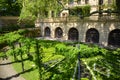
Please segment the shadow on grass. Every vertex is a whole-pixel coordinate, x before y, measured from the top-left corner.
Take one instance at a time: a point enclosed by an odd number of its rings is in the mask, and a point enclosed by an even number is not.
[[[5,65],[7,65],[15,63],[19,63],[23,61],[29,60],[27,57],[26,59],[14,61],[12,62],[4,63],[0,64],[0,66]],[[0,80],[1,80],[1,79],[0,78]]]
[[[0,78],[0,80],[11,80],[13,78],[19,77],[20,75],[25,73],[30,72],[36,69],[37,68],[31,68],[29,69],[24,71],[14,75],[10,76],[6,78]]]

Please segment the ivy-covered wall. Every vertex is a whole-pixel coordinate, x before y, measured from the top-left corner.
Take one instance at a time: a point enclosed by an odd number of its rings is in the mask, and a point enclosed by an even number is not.
[[[73,16],[83,15],[87,15],[90,14],[91,6],[89,5],[85,5],[87,6],[77,6],[69,9],[70,14],[69,12],[69,14]]]

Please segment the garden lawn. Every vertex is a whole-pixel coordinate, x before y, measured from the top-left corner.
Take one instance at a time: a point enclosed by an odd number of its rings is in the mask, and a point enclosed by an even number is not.
[[[27,60],[25,61],[24,62],[24,66],[25,70],[27,70],[33,68],[33,71],[27,72],[23,74],[20,75],[25,78],[27,80],[39,80],[39,76],[38,69],[36,69],[36,66],[33,61]],[[42,58],[43,56],[42,61],[43,63],[54,60],[56,60],[64,58],[63,56],[59,55],[55,55],[54,52],[55,54],[55,49],[52,47],[48,48],[43,48],[43,54]],[[23,71],[22,70],[21,62],[17,63],[14,63],[13,65],[14,69],[19,73]],[[33,48],[30,48],[33,50],[29,50],[33,53],[32,55],[34,56],[36,54],[32,52],[34,52]],[[27,55],[26,54],[22,57],[27,58]],[[11,57],[11,61],[14,61],[13,58],[14,57]],[[20,61],[20,56],[18,56],[17,57]],[[49,76],[49,73],[48,74]]]

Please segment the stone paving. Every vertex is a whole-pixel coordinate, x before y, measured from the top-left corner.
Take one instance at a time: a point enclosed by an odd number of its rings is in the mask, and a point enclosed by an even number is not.
[[[26,80],[24,78],[20,76],[21,75],[17,73],[13,68],[11,64],[2,65],[2,64],[9,63],[9,60],[0,60],[0,80]]]

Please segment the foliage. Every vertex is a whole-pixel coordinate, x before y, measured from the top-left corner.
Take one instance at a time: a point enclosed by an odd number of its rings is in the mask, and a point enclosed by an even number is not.
[[[4,26],[0,27],[0,33],[3,34],[15,31],[18,31],[20,29],[25,29],[29,28],[33,30],[35,29],[35,25],[33,24],[29,24],[31,23],[27,24],[29,23],[25,23],[24,27],[19,26],[21,25],[12,24],[8,26]]]
[[[20,27],[21,26],[12,24],[8,26],[2,26],[0,29],[0,33],[10,32],[13,31],[20,29]]]
[[[120,0],[116,0],[116,9],[119,13],[120,15]]]
[[[21,11],[21,4],[18,2],[21,0],[0,0],[0,15],[5,16],[19,16]]]
[[[119,74],[120,76],[120,68],[119,70],[120,64],[119,65],[120,61],[119,63],[120,59],[120,52],[119,54],[120,50],[120,49],[115,50],[117,51],[110,51],[106,54],[108,55],[105,55],[104,59],[104,63],[107,63],[103,65],[108,68],[110,71],[110,73],[109,78],[113,80],[114,79],[119,79],[120,78]]]
[[[119,79],[119,75],[118,77],[119,73],[120,75],[119,71],[120,69],[118,68],[120,65],[119,66],[120,61],[119,63],[120,58],[118,57],[119,53],[119,49],[114,51],[109,51],[105,49],[100,49],[101,55],[98,56],[97,54],[96,58],[94,55],[94,57],[90,57],[90,58],[84,60],[84,62],[85,62],[88,67],[89,65],[89,68],[94,76],[94,78],[92,79],[96,80],[94,79],[106,80],[111,79],[109,80]],[[116,58],[117,56],[117,60]]]
[[[32,68],[37,69],[29,74],[36,74],[35,78],[33,79],[38,80],[40,79],[45,80],[54,80],[58,79],[65,80],[73,79],[73,76],[76,71],[74,69],[78,67],[76,65],[78,61],[78,53],[80,53],[81,65],[81,78],[84,80],[91,79],[90,76],[92,76],[92,79],[95,80],[112,80],[116,79],[116,80],[120,78],[119,76],[120,72],[119,66],[120,66],[119,62],[120,60],[120,49],[114,50],[115,51],[110,51],[106,49],[101,48],[95,45],[96,46],[91,45],[87,45],[76,43],[67,43],[55,41],[43,40],[38,40],[30,38],[26,38],[22,36],[22,37],[18,35],[18,33],[23,35],[24,31],[17,31],[19,32],[14,32],[7,34],[4,35],[0,37],[4,41],[14,44],[14,45],[9,45],[11,47],[9,51],[8,49],[7,56],[12,56],[16,55],[17,60],[22,60],[21,64],[21,66],[23,69],[24,70],[28,69],[28,68]],[[4,56],[2,51],[0,54],[2,56]],[[76,76],[75,79],[77,79],[77,73],[74,75]],[[11,41],[10,38],[8,35],[11,35]],[[23,60],[26,59],[28,60],[26,61],[23,61]],[[80,45],[80,47],[78,46],[76,45]],[[1,40],[0,42],[3,43]],[[17,44],[19,45],[16,45],[15,44],[15,43]],[[27,68],[26,65],[29,67]],[[34,77],[33,75],[32,79]],[[72,46],[75,45],[77,46]],[[28,62],[25,64],[24,63]],[[87,74],[88,76],[85,75]],[[19,44],[21,44],[20,46]],[[22,70],[21,68],[20,70]],[[31,80],[30,78],[29,80]]]
[[[87,6],[78,6],[71,8],[70,9],[70,15],[72,15],[79,16],[77,15],[81,16],[79,15],[85,16],[90,14],[90,7],[91,9],[90,5],[85,5]]]
[[[58,2],[56,1],[58,0],[22,0],[22,8],[20,16],[20,20],[24,20],[35,21],[36,19],[37,18],[42,19],[46,17],[48,17],[49,13],[48,15],[49,11],[53,11],[54,13],[58,13],[59,9],[60,11],[60,6]]]
[[[1,49],[6,46],[9,45],[10,45],[15,42],[16,42],[21,38],[23,37],[23,34],[27,33],[26,30],[20,30],[12,32],[11,32],[1,35],[0,36],[0,46],[1,44],[0,49]]]

